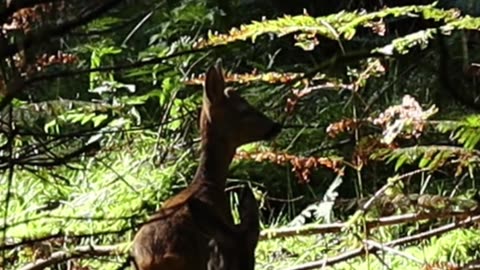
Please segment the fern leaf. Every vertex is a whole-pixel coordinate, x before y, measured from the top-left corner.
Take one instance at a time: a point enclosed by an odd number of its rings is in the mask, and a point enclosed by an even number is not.
[[[436,123],[436,128],[439,132],[446,133],[450,133],[450,138],[456,141],[464,146],[467,150],[473,150],[477,146],[480,141],[480,115],[472,115],[458,121],[441,121]]]
[[[250,24],[242,25],[238,28],[232,28],[228,34],[222,34],[209,32],[207,40],[200,39],[194,46],[198,48],[213,46],[223,45],[237,41],[250,39],[253,43],[258,36],[269,33],[276,35],[278,37],[294,33],[303,33],[300,39],[309,36],[309,40],[313,35],[320,35],[337,41],[341,37],[346,39],[350,39],[356,34],[356,27],[366,26],[367,24],[388,16],[392,16],[397,17],[402,16],[406,16],[412,13],[421,14],[425,16],[434,17],[438,20],[452,17],[456,15],[451,11],[446,11],[434,8],[434,5],[414,5],[410,6],[387,8],[376,12],[366,13],[360,11],[344,12],[316,18],[308,15],[286,16],[272,20],[254,21]]]
[[[373,159],[380,160],[386,160],[386,163],[391,163],[395,161],[395,170],[397,170],[405,164],[413,164],[418,160],[418,166],[421,168],[427,168],[431,170],[435,170],[440,168],[446,164],[450,160],[454,158],[460,167],[466,167],[470,170],[472,166],[476,166],[480,161],[480,151],[467,149],[465,148],[453,146],[447,146],[432,145],[428,146],[419,146],[400,148],[392,150],[388,152],[383,149],[378,151],[370,157]],[[382,155],[377,154],[382,151]]]

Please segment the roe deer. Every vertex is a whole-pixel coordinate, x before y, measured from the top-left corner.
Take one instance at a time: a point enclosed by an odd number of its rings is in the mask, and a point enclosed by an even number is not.
[[[222,70],[219,63],[215,66],[210,68],[205,75],[203,102],[200,120],[201,144],[201,154],[198,169],[191,184],[178,194],[165,202],[161,210],[154,214],[148,222],[141,227],[134,239],[132,254],[135,264],[139,270],[203,270],[220,268],[213,258],[218,254],[228,261],[233,257],[227,254],[229,249],[219,250],[230,245],[228,240],[222,241],[222,233],[216,233],[223,228],[213,228],[206,230],[194,218],[188,203],[195,201],[201,203],[201,207],[206,208],[208,216],[215,217],[218,221],[212,223],[231,228],[234,232],[230,238],[235,239],[237,232],[243,232],[240,227],[233,225],[233,220],[227,196],[224,191],[228,169],[237,147],[247,143],[272,138],[280,132],[281,126],[256,110],[231,88],[226,89]],[[258,232],[254,240],[255,244],[258,239]]]
[[[260,231],[258,206],[252,191],[248,185],[241,192],[239,200],[239,211],[241,220],[241,224],[232,226],[229,224],[223,224],[223,221],[212,212],[210,208],[198,199],[191,199],[188,203],[193,218],[200,229],[204,233],[213,240],[209,243],[213,249],[210,255],[208,266],[208,270],[253,270],[255,266],[255,249],[257,245]]]

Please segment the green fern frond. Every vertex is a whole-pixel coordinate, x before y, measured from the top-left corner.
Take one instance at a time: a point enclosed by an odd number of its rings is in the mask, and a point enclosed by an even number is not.
[[[450,22],[449,14],[448,12],[442,13],[443,12],[438,12],[434,9],[430,9],[435,16],[431,17],[436,20],[440,18],[449,23],[439,27],[440,33],[436,27],[418,31],[414,33],[397,38],[387,45],[374,49],[374,51],[388,55],[392,55],[394,51],[403,54],[408,53],[411,48],[418,46],[423,49],[427,47],[430,40],[434,38],[436,34],[442,34],[446,34],[453,30],[471,30],[478,31],[480,28],[480,18],[474,18],[467,16],[458,18]],[[428,13],[424,13],[423,15],[426,20],[432,16]]]
[[[258,36],[270,33],[280,37],[288,34],[299,33],[296,37],[297,41],[296,45],[310,51],[317,43],[314,35],[320,35],[335,40],[342,38],[349,40],[355,36],[357,27],[366,26],[383,18],[390,16],[397,17],[415,14],[424,18],[446,22],[440,29],[443,32],[448,32],[456,29],[475,30],[480,29],[480,18],[467,16],[461,17],[457,11],[453,10],[446,10],[435,8],[433,3],[432,5],[414,6],[408,6],[388,8],[375,12],[367,13],[359,11],[347,12],[342,12],[331,15],[319,17],[313,17],[308,15],[286,16],[272,20],[254,21],[250,24],[242,25],[238,28],[232,28],[228,34],[222,34],[209,32],[207,40],[201,39],[194,46],[198,48],[223,45],[240,40],[244,41],[250,39],[254,42]],[[420,31],[394,40],[389,44],[376,50],[390,54],[395,50],[401,53],[407,51],[410,47],[419,45],[424,47],[437,31],[438,30],[433,28]]]
[[[439,28],[441,33],[447,33],[453,30],[476,30],[480,29],[480,18],[467,16],[461,17],[459,13],[453,9],[449,10],[437,9],[433,5],[413,6],[407,6],[390,8],[386,8],[377,12],[367,13],[358,11],[348,12],[341,12],[336,14],[320,17],[313,17],[308,15],[286,16],[272,20],[254,21],[250,24],[242,25],[238,28],[232,28],[228,34],[222,34],[209,32],[207,40],[201,39],[194,46],[198,48],[211,47],[228,44],[240,40],[244,41],[250,39],[254,42],[257,37],[268,33],[276,35],[278,37],[294,33],[298,33],[295,37],[296,41],[295,45],[300,47],[305,50],[311,50],[319,43],[315,35],[320,35],[335,40],[342,38],[349,40],[355,36],[357,27],[365,26],[366,27],[380,19],[390,16],[397,17],[415,14],[429,20],[443,21],[445,23]],[[425,48],[430,40],[438,33],[438,28],[429,28],[401,37],[395,39],[387,45],[374,49],[374,51],[390,55],[396,52],[403,54],[407,53],[410,48],[418,46]]]
[[[250,24],[242,25],[238,28],[232,28],[228,34],[214,34],[210,32],[207,40],[198,40],[196,47],[202,47],[224,45],[235,41],[251,39],[253,43],[258,36],[268,33],[272,33],[279,37],[289,34],[298,32],[308,34],[297,36],[301,39],[305,38],[310,39],[315,35],[321,35],[331,39],[337,40],[341,37],[346,39],[350,39],[356,34],[356,27],[363,26],[376,20],[390,16],[398,17],[408,15],[412,13],[422,14],[423,16],[435,18],[437,20],[442,20],[450,19],[455,16],[454,12],[437,9],[432,5],[417,6],[410,6],[387,8],[376,12],[368,13],[356,11],[350,12],[344,12],[316,18],[308,15],[287,16],[272,20],[254,21]]]
[[[429,146],[419,146],[400,148],[388,151],[384,149],[373,154],[371,158],[375,160],[386,160],[387,163],[395,162],[395,170],[397,170],[406,164],[414,164],[418,161],[418,167],[433,170],[439,169],[448,163],[463,167],[467,167],[474,166],[480,162],[480,151],[473,150],[452,146],[446,146],[433,145]]]
[[[475,148],[480,141],[480,115],[471,115],[459,121],[442,121],[437,124],[436,128],[439,132],[446,133],[450,133],[450,138],[456,141],[461,144],[467,149],[471,150]]]

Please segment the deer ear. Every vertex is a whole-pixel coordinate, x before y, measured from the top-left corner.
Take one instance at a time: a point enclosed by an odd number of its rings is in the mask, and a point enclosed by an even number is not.
[[[217,61],[217,65],[210,67],[206,74],[205,81],[204,92],[205,94],[203,99],[207,99],[210,104],[217,104],[224,99],[224,94],[225,84],[222,67],[221,66],[221,62]]]

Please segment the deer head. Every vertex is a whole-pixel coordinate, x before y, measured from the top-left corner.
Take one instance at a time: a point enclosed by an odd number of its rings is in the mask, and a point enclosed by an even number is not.
[[[216,65],[211,67],[206,73],[204,94],[200,125],[202,131],[206,132],[205,136],[215,136],[216,139],[224,141],[230,147],[235,148],[244,144],[256,141],[269,139],[278,134],[281,129],[281,125],[276,123],[254,108],[232,88],[226,88],[221,63],[219,60]]]

